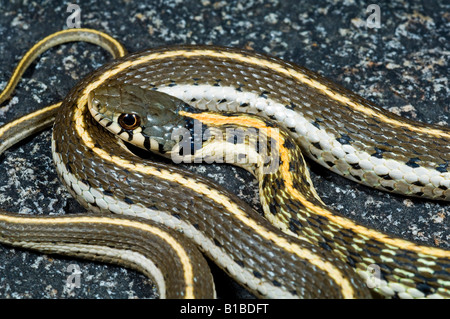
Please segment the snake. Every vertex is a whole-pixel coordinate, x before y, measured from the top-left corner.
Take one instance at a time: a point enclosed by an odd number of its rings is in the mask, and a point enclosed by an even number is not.
[[[89,41],[106,49],[116,58],[81,80],[62,101],[24,116],[0,128],[0,153],[27,136],[53,124],[52,155],[58,175],[68,191],[90,212],[67,216],[24,216],[0,210],[0,242],[9,245],[119,264],[136,269],[154,280],[162,298],[215,298],[214,283],[204,256],[213,261],[242,286],[261,298],[369,298],[377,294],[403,298],[445,298],[450,296],[450,251],[411,242],[365,226],[342,215],[325,204],[314,189],[303,155],[350,180],[384,191],[433,200],[450,201],[450,130],[446,127],[420,123],[391,113],[312,71],[281,59],[238,48],[192,45],[169,46],[128,54],[120,43],[104,33],[89,29],[71,29],[57,32],[38,42],[19,63],[0,97],[0,103],[9,98],[24,71],[37,56],[50,47],[70,41]],[[186,162],[225,162],[242,167],[252,173],[258,181],[263,217],[234,194],[203,178],[172,164]],[[165,161],[140,156],[136,148],[159,154]]]

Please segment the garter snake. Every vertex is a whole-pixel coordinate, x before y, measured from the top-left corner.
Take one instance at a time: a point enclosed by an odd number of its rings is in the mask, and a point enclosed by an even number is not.
[[[320,199],[313,188],[300,151],[319,163],[348,178],[373,187],[407,195],[444,200],[450,199],[449,147],[450,131],[446,128],[413,122],[386,112],[358,96],[310,71],[279,59],[239,49],[195,46],[177,46],[149,50],[119,58],[88,76],[72,89],[61,105],[45,109],[40,113],[57,113],[53,130],[52,149],[58,173],[71,194],[86,207],[95,212],[129,214],[139,219],[114,217],[114,215],[23,219],[4,212],[1,216],[1,240],[6,243],[52,252],[65,252],[95,258],[104,246],[113,251],[144,245],[132,234],[130,243],[123,245],[116,233],[102,230],[105,224],[131,233],[137,228],[154,236],[154,225],[135,227],[130,224],[159,223],[182,234],[198,245],[201,250],[240,283],[261,297],[369,297],[364,278],[369,265],[378,265],[382,282],[375,289],[385,295],[405,297],[449,297],[450,252],[409,242],[360,225],[329,209]],[[229,192],[217,188],[208,180],[171,166],[139,158],[127,150],[115,135],[109,134],[105,128],[129,142],[148,149],[166,152],[164,146],[171,128],[184,124],[190,130],[194,119],[211,130],[229,128],[265,131],[275,142],[279,157],[277,170],[264,175],[253,166],[247,168],[259,178],[261,199],[268,222]],[[187,257],[180,260],[184,283],[201,281],[195,270],[188,272]],[[112,252],[107,260],[133,266],[149,274],[153,273],[141,264],[123,261]],[[15,141],[14,129],[27,120],[19,120],[0,133]],[[84,233],[101,233],[92,244],[80,239]],[[177,295],[186,297],[203,296],[193,288]],[[206,141],[204,145],[218,149],[225,144]],[[71,234],[72,241],[52,234],[61,232]],[[176,236],[159,234],[157,242]],[[17,224],[26,225],[24,233],[17,232]],[[126,116],[139,120],[136,129]],[[280,125],[278,138],[274,138],[275,124]],[[172,248],[180,241],[167,241]],[[209,111],[227,111],[223,115]],[[33,228],[32,236],[26,231]],[[113,238],[104,239],[106,233]]]

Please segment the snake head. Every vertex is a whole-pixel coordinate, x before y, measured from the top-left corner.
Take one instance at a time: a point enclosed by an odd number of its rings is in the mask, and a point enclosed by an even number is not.
[[[155,151],[162,153],[170,152],[175,145],[177,141],[171,138],[174,130],[187,128],[187,120],[182,116],[178,112],[187,106],[182,100],[161,92],[149,89],[145,89],[137,85],[114,81],[110,81],[89,92],[88,103],[90,112],[97,121],[108,130],[118,136],[125,141],[145,149]]]

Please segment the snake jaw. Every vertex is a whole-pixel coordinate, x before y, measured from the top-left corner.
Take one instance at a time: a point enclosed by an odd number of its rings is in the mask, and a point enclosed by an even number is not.
[[[157,91],[145,89],[137,85],[119,83],[113,80],[100,86],[89,93],[88,98],[88,103],[89,109],[93,117],[103,126],[112,133],[117,135],[122,139],[138,147],[163,154],[170,153],[177,143],[180,132],[189,131],[192,124],[190,120],[179,114],[179,111],[188,107],[183,101],[165,93]],[[127,128],[120,124],[119,118],[125,114],[132,114],[138,116],[140,120],[140,126],[134,129]]]

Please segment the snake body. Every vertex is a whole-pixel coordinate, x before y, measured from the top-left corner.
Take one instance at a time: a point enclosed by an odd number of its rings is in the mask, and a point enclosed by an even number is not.
[[[412,297],[448,297],[450,284],[449,275],[450,251],[422,246],[362,226],[329,209],[318,197],[311,183],[301,152],[341,175],[370,186],[408,195],[444,200],[450,199],[449,147],[450,133],[449,129],[409,121],[386,112],[345,89],[305,69],[279,59],[243,50],[217,47],[177,46],[149,50],[122,57],[101,68],[83,80],[68,94],[56,116],[52,141],[53,156],[58,173],[74,197],[91,211],[123,214],[148,219],[181,233],[199,246],[201,250],[244,286],[261,297],[368,297],[369,293],[363,280],[370,265],[377,265],[380,269],[381,283],[376,290],[389,296]],[[135,133],[116,124],[117,116],[109,119],[94,114],[92,106],[93,95],[101,102],[129,107],[124,113],[136,113],[150,123],[166,124],[165,129],[173,128],[172,115],[197,121],[210,128],[221,129],[228,127],[271,131],[280,124],[281,139],[277,139],[279,166],[270,174],[262,174],[253,166],[248,168],[259,178],[261,199],[268,222],[229,192],[215,187],[209,180],[192,175],[175,167],[139,158],[127,150],[108,129],[127,141],[148,149],[153,147],[144,122]],[[142,106],[142,99],[149,94],[169,95],[177,108],[171,111],[164,109],[162,118]],[[1,237],[4,242],[19,245],[23,236],[12,241],[6,232],[16,220],[5,213],[2,219]],[[136,100],[120,99],[126,86],[136,91]],[[131,229],[123,218],[116,222],[113,217],[108,217],[110,223],[122,224],[124,231]],[[35,225],[46,222],[38,218],[23,222]],[[69,218],[60,222],[65,227],[77,222]],[[201,293],[187,294],[185,289],[179,296],[205,296]],[[240,113],[211,114],[210,110]],[[224,144],[204,143],[216,149]],[[91,232],[90,228],[82,226],[79,231]],[[52,241],[51,235],[45,235],[43,240]],[[132,245],[141,245],[136,237]],[[94,117],[106,127],[99,126]],[[33,246],[44,251],[50,250]]]

